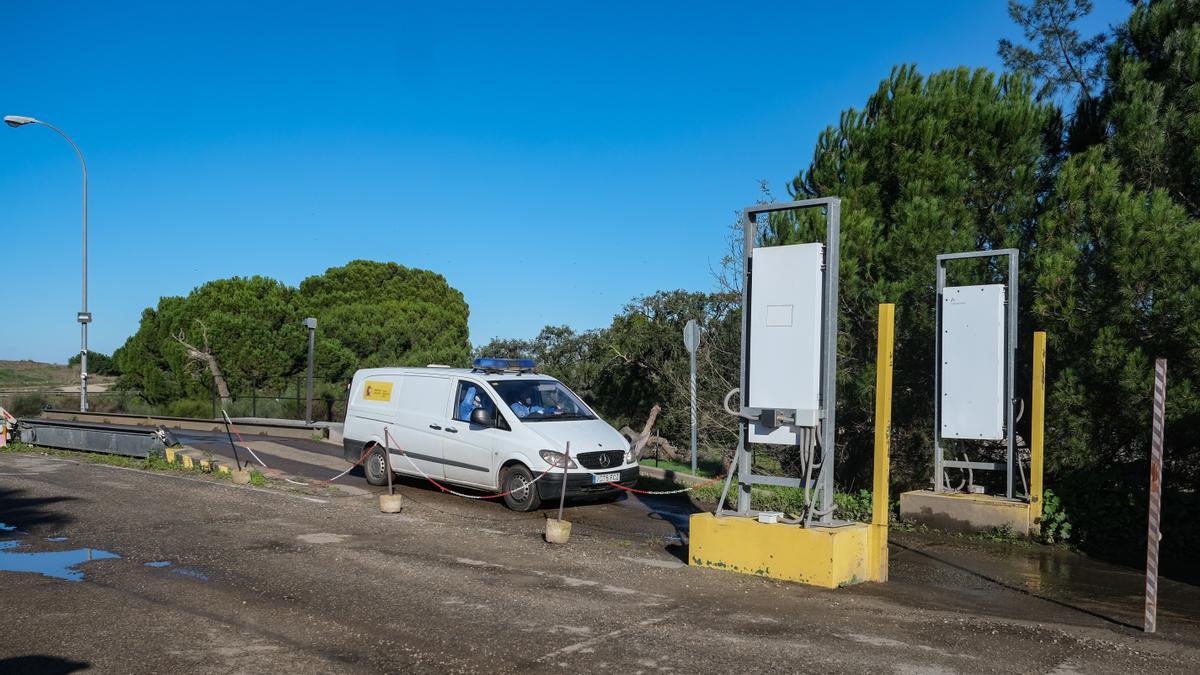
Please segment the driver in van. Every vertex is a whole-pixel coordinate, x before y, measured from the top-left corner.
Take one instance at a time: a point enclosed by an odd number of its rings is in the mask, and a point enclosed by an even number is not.
[[[546,412],[544,408],[533,403],[534,395],[534,389],[530,387],[523,390],[516,401],[509,406],[518,417],[523,419],[532,414],[544,415]]]

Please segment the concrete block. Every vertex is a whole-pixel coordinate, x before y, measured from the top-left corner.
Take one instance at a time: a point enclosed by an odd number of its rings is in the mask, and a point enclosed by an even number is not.
[[[1015,534],[1028,535],[1030,531],[1030,517],[1029,504],[1020,500],[1011,500],[998,496],[957,493],[936,493],[925,489],[901,493],[901,517],[942,531],[961,533],[984,532],[1006,527]]]
[[[866,524],[857,523],[835,528],[804,528],[794,525],[760,523],[750,518],[728,517],[717,518],[711,513],[693,514],[690,519],[689,565],[725,570],[830,588],[861,582],[869,578],[868,562],[869,528]]]

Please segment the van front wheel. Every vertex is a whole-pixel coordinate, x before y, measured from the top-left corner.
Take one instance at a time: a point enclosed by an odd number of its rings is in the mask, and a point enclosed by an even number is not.
[[[377,444],[370,454],[363,463],[363,468],[366,481],[371,485],[376,486],[382,486],[387,484],[386,467],[384,453],[384,449]]]
[[[502,474],[501,487],[506,494],[503,498],[506,506],[512,510],[520,512],[527,512],[535,510],[540,506],[541,500],[531,472],[524,465],[514,464],[504,470]]]

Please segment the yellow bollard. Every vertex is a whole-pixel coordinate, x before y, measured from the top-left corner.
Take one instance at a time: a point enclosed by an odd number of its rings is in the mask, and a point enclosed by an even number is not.
[[[1043,506],[1044,429],[1046,370],[1046,356],[1047,350],[1046,335],[1045,331],[1038,331],[1034,333],[1033,350],[1033,378],[1031,406],[1030,471],[1030,503],[1029,508],[1030,532],[1040,530],[1039,524]]]
[[[894,303],[879,304],[876,388],[872,516],[868,571],[872,581],[886,582],[888,578],[889,479],[890,473],[889,451],[890,447],[894,336]]]

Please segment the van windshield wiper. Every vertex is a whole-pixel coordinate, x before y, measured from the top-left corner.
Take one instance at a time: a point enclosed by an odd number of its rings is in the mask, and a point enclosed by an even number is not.
[[[530,419],[553,421],[578,420],[582,419],[583,420],[595,419],[593,416],[576,413],[565,413],[557,415],[549,415]]]

